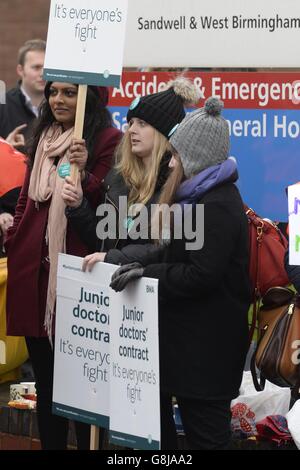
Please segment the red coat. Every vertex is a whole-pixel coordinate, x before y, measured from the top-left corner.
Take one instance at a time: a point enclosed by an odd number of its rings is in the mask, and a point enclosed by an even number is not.
[[[16,150],[16,149],[3,139],[0,136],[0,152],[1,156],[0,163],[0,197],[4,195],[15,188],[22,186],[24,180],[26,168],[25,161],[25,155]]]
[[[48,277],[48,264],[45,260],[47,249],[45,238],[50,201],[39,203],[39,207],[35,207],[35,202],[28,198],[28,192],[30,177],[30,170],[27,170],[23,187],[17,204],[13,227],[9,231],[6,246],[8,253],[7,315],[7,334],[13,336],[31,336],[36,337],[47,336],[43,326],[47,293]],[[95,156],[94,165],[83,188],[85,196],[95,208],[99,202],[100,191],[99,189],[100,183],[111,167],[114,150],[120,139],[121,134],[116,128],[107,128],[100,133],[95,145]],[[87,248],[80,240],[76,233],[67,226],[66,247],[67,253],[78,256],[85,256],[88,252]]]

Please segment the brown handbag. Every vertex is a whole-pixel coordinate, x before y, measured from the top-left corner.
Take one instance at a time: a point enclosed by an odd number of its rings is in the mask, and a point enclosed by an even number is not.
[[[281,387],[299,388],[300,380],[300,296],[296,294],[290,289],[283,287],[273,287],[268,290],[262,299],[262,306],[259,311],[258,316],[258,341],[256,350],[252,356],[251,369],[253,380],[256,390],[261,391],[264,387],[265,379]],[[256,367],[260,373],[260,384],[258,381],[256,373]]]

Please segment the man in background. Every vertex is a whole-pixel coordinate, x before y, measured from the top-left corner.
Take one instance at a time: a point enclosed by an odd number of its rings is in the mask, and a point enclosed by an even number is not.
[[[17,74],[20,78],[18,85],[6,93],[6,103],[0,105],[0,136],[13,146],[22,152],[30,135],[33,122],[38,115],[38,109],[44,97],[44,91],[45,83],[42,76],[44,63],[46,43],[40,39],[33,39],[28,41],[19,49],[18,56]],[[22,184],[18,187],[12,189],[7,196],[1,195],[0,200],[0,231],[4,236],[7,230],[12,223],[16,205]],[[3,152],[8,148],[2,142],[0,149],[0,160],[2,155],[1,148]],[[13,172],[13,156],[11,159]],[[7,171],[7,179],[10,177]],[[2,178],[6,177],[2,173]]]

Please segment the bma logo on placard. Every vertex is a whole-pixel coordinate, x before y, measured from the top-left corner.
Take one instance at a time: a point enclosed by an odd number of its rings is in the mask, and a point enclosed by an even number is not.
[[[146,285],[146,293],[155,293],[155,291],[153,286]]]

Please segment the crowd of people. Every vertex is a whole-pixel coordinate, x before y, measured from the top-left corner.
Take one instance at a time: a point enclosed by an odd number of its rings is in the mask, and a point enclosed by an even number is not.
[[[18,181],[9,185],[10,202],[6,194],[0,194],[0,224],[8,266],[7,297],[7,334],[14,336],[24,336],[33,368],[38,398],[37,411],[42,449],[67,449],[67,419],[52,414],[56,283],[58,252],[84,257],[83,270],[92,270],[97,262],[106,262],[121,265],[112,277],[111,286],[115,291],[122,291],[127,285],[143,276],[159,279],[159,321],[161,420],[161,449],[177,449],[177,439],[171,400],[176,397],[189,447],[193,449],[229,449],[231,439],[231,400],[238,395],[248,348],[248,312],[251,301],[251,290],[248,272],[249,253],[248,240],[248,224],[242,200],[237,185],[238,169],[236,160],[229,156],[230,142],[228,123],[222,116],[223,103],[217,98],[210,97],[203,106],[186,115],[185,106],[197,105],[200,95],[189,79],[180,76],[170,82],[163,91],[135,99],[127,111],[128,127],[124,135],[114,128],[108,108],[108,89],[89,85],[82,140],[73,138],[78,92],[77,84],[57,82],[44,82],[42,76],[45,42],[32,39],[20,49],[17,71],[20,78],[18,87],[8,92],[6,104],[0,106],[0,168],[4,145],[27,156],[21,162],[22,173]],[[99,221],[96,210],[100,203],[110,204],[119,212],[120,197],[127,197],[128,215],[110,238],[101,237],[97,229]],[[187,213],[191,219],[193,228],[198,227],[199,205],[204,206],[203,245],[193,244],[193,239],[175,236],[178,224],[184,224]],[[130,235],[142,207],[148,208],[157,203],[158,210],[148,218],[149,238],[132,239]],[[89,425],[75,423],[78,449],[89,449]],[[165,227],[158,209],[174,205],[179,206],[179,213]],[[75,181],[67,171],[71,163],[79,168],[79,176]],[[296,267],[291,278],[299,283],[300,274]],[[126,237],[119,236],[125,228]]]

